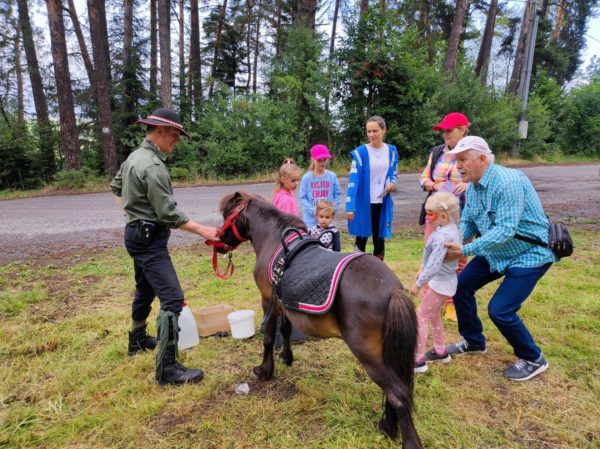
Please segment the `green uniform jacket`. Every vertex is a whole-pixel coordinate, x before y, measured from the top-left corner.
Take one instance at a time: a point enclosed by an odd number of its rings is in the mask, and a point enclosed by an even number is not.
[[[148,140],[144,140],[140,148],[131,153],[127,159],[122,165],[111,183],[112,192],[117,196],[122,197],[122,206],[126,213],[126,220],[127,224],[133,223],[141,219],[153,221],[171,228],[177,228],[189,221],[188,217],[176,208],[177,204],[173,197],[173,191],[169,174],[166,164],[167,155],[161,151],[158,147]]]

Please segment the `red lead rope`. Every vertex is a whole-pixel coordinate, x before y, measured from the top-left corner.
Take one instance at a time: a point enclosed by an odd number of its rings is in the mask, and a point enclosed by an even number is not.
[[[247,240],[240,235],[236,225],[235,220],[242,210],[247,206],[248,202],[246,201],[239,204],[234,211],[225,221],[224,225],[217,231],[217,237],[220,237],[230,226],[235,236],[238,241],[238,245],[232,246],[228,245],[220,241],[211,241],[209,240],[205,241],[206,244],[213,247],[213,254],[212,261],[214,274],[221,279],[225,280],[231,277],[235,267],[232,261],[232,251],[243,242]],[[222,248],[228,251],[228,258],[229,256],[228,264],[224,273],[220,273],[218,267],[218,259],[217,248]]]

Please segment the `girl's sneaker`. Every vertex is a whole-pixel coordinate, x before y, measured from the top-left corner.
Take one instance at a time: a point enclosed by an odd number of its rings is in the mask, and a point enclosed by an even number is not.
[[[422,360],[424,361],[416,362],[415,363],[414,372],[417,373],[423,373],[428,371],[428,368],[426,360]]]
[[[427,361],[437,361],[443,363],[448,363],[451,361],[451,357],[449,353],[445,350],[443,354],[439,354],[433,349],[427,352],[426,351],[425,357]]]

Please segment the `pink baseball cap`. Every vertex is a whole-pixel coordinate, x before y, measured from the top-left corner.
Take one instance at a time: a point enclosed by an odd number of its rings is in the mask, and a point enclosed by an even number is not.
[[[316,160],[323,159],[331,159],[332,157],[326,145],[320,144],[315,144],[310,150],[311,158]]]
[[[470,124],[467,118],[464,114],[457,112],[453,112],[448,114],[443,118],[441,122],[431,128],[435,131],[437,131],[454,128],[458,126],[464,126],[468,128]]]

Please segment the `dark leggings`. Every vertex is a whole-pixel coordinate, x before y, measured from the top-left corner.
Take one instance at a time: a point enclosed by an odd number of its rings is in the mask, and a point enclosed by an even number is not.
[[[371,215],[372,233],[374,249],[372,254],[383,259],[385,251],[385,239],[379,236],[379,228],[381,216],[382,203],[372,204],[371,205]],[[366,246],[368,239],[368,237],[357,236],[355,242],[356,247],[362,252],[366,252]]]

